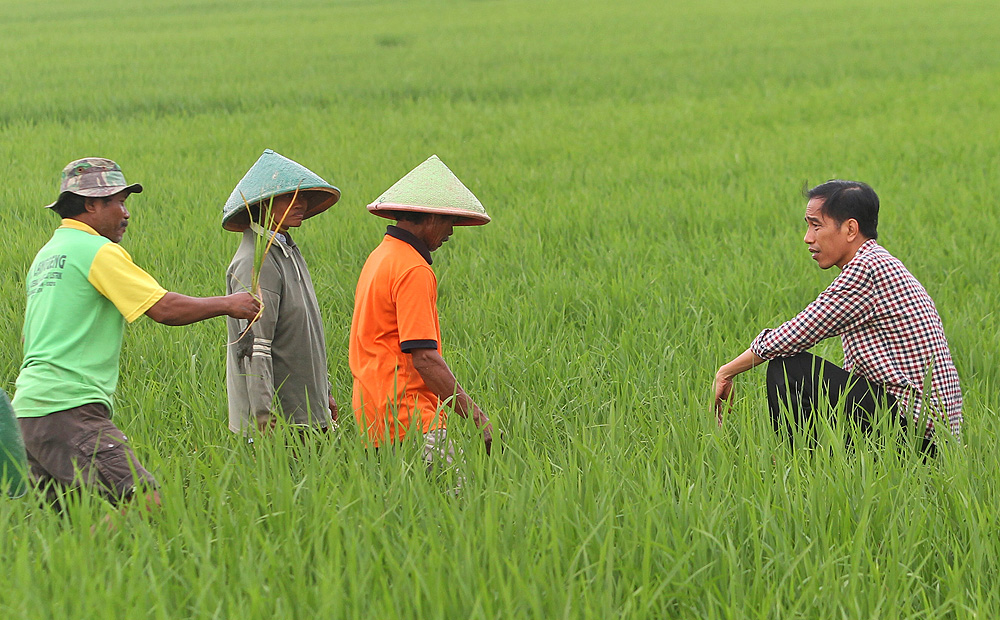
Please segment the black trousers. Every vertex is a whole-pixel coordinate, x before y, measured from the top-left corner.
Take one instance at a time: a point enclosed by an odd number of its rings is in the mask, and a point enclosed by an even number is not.
[[[887,412],[896,418],[899,426],[905,431],[908,420],[898,411],[897,399],[891,394],[887,393],[881,384],[871,382],[858,375],[853,375],[838,366],[807,352],[792,357],[775,359],[768,363],[767,382],[768,404],[775,432],[786,432],[789,438],[793,437],[793,425],[806,430],[808,437],[815,439],[815,413],[818,408],[834,408],[842,403],[847,418],[855,423],[863,432],[869,432],[873,427],[877,410]],[[923,438],[920,448],[923,453],[932,456],[937,452],[932,441]]]

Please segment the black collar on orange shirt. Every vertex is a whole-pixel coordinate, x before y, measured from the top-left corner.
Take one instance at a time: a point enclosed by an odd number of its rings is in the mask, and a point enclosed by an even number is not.
[[[393,225],[388,225],[386,235],[387,235],[405,242],[411,245],[422,257],[430,266],[432,263],[432,259],[430,251],[425,243],[410,232],[402,229]]]

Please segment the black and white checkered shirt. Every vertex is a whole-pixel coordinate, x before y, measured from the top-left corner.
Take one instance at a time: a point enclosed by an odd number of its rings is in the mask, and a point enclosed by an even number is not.
[[[829,287],[795,317],[777,328],[763,330],[751,344],[751,350],[763,359],[793,356],[834,335],[841,335],[845,359],[845,370],[857,373],[870,381],[883,384],[888,392],[896,397],[902,410],[912,410],[914,417],[920,417],[922,403],[928,403],[928,433],[936,421],[946,422],[955,437],[960,437],[962,418],[962,396],[958,377],[935,305],[923,287],[902,263],[873,240],[867,240]],[[930,394],[923,394],[924,381],[930,373]]]

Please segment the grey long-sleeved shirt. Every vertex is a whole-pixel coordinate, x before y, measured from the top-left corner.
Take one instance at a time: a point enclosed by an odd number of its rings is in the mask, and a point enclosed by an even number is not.
[[[329,407],[330,387],[323,325],[313,285],[305,262],[297,246],[287,235],[277,234],[261,269],[259,281],[263,313],[247,335],[237,341],[247,324],[245,320],[228,319],[227,384],[229,407],[229,427],[234,432],[248,434],[256,421],[265,422],[273,415],[281,415],[290,423],[327,427],[331,422]],[[248,229],[227,271],[226,278],[227,293],[246,291],[251,285],[255,233]]]

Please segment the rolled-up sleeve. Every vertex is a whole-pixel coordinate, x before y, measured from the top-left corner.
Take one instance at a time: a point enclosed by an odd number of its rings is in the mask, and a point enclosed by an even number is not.
[[[761,358],[766,360],[793,356],[810,348],[823,339],[851,331],[869,320],[872,314],[874,301],[872,277],[862,264],[849,263],[838,277],[811,303],[795,317],[776,328],[763,330],[750,345],[750,349]]]

